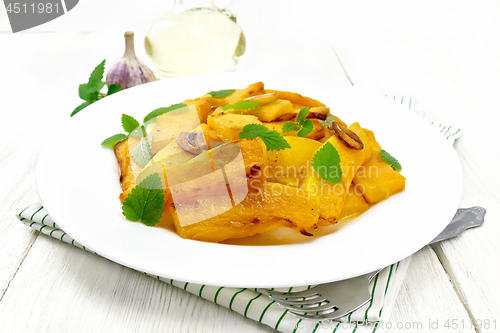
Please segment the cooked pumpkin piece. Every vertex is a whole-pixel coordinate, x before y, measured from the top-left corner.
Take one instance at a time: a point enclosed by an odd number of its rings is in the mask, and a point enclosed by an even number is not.
[[[369,209],[369,206],[365,200],[363,196],[363,188],[357,187],[352,183],[349,188],[348,193],[344,202],[344,204],[339,217],[339,220],[343,219],[352,218],[358,216]]]
[[[361,127],[359,123],[355,122],[348,127],[353,131],[360,137],[363,142],[365,146],[363,150],[365,151],[365,157],[364,162],[370,159],[373,154],[381,150],[381,148],[379,144],[376,140],[373,132],[372,131]]]
[[[241,101],[253,96],[262,95],[267,93],[264,89],[264,84],[261,82],[256,82],[243,89],[237,89],[233,92],[223,97],[213,97],[209,95],[205,95],[196,99],[201,100],[207,100],[212,106],[216,107],[235,104],[236,102]]]
[[[242,131],[244,126],[248,124],[261,124],[257,117],[250,115],[226,114],[219,114],[212,116],[208,117],[207,123],[223,141],[228,142],[233,142],[239,139],[239,133]]]
[[[268,122],[272,121],[276,119],[282,115],[292,113],[294,112],[293,108],[292,103],[286,100],[281,99],[277,99],[277,100],[271,103],[262,106],[256,109],[254,113],[260,121],[264,121]]]
[[[200,122],[202,123],[206,123],[207,119],[207,118],[214,110],[215,109],[208,100],[204,100],[200,99],[202,100],[186,100],[182,103],[189,105],[194,105],[196,106]]]
[[[217,242],[227,239],[251,236],[261,230],[272,230],[284,226],[297,229],[306,235],[311,235],[306,231],[315,228],[318,217],[318,211],[303,192],[296,188],[276,183],[266,183],[265,188],[257,192],[249,194],[242,202],[233,206],[229,204],[219,196],[211,196],[199,198],[192,198],[181,203],[172,205],[168,208],[174,219],[176,229],[181,237],[205,241]],[[204,217],[218,211],[224,211],[220,214],[216,214],[208,219]]]
[[[200,126],[200,118],[199,118],[197,106],[193,104],[194,105],[189,105],[185,108],[166,113],[156,118],[156,120],[150,125],[148,130],[153,136],[151,149],[154,156],[157,153],[171,142],[174,141],[181,132],[188,132],[199,126]]]
[[[357,173],[353,180],[354,184],[364,188],[364,197],[369,204],[374,204],[386,199],[391,196],[404,190],[406,178],[396,171],[387,163],[381,158],[379,153],[375,153],[369,160],[365,162]]]
[[[151,174],[156,173],[161,177],[166,201],[172,198],[178,201],[182,201],[210,191],[226,191],[226,183],[232,186],[233,197],[238,197],[237,191],[244,187],[244,195],[250,191],[256,191],[264,186],[266,178],[265,173],[260,171],[266,169],[268,161],[266,147],[259,138],[252,140],[241,140],[236,143],[227,143],[220,145],[209,151],[205,151],[196,156],[175,147],[175,141],[163,150],[140,172],[134,185],[139,183]],[[234,161],[239,163],[230,163]]]
[[[134,162],[130,155],[130,153],[134,148],[140,142],[140,138],[136,137],[130,137],[117,143],[114,148],[114,152],[119,166],[120,182],[122,190],[119,197],[122,204],[128,195],[136,185],[136,179],[138,175],[139,175],[143,168],[141,166]]]
[[[317,196],[319,203],[319,211],[320,217],[318,223],[320,225],[326,225],[335,224],[338,220],[346,198],[349,188],[358,169],[363,163],[366,157],[366,152],[364,149],[360,150],[353,149],[346,145],[342,139],[333,134],[326,142],[330,143],[335,147],[339,154],[340,158],[340,164],[342,171],[342,178],[340,182],[336,184],[324,181],[318,173],[311,167],[308,178],[304,179],[301,186],[305,191],[309,192],[311,196]],[[361,127],[352,127],[351,129],[367,141],[372,139],[362,131]],[[366,142],[369,146],[374,144]]]
[[[316,150],[321,147],[321,143],[307,138],[289,136],[284,138],[290,146],[288,149],[268,152],[268,161],[269,165],[268,172],[268,176],[270,181],[298,187],[301,182],[307,175],[311,164],[311,160]]]

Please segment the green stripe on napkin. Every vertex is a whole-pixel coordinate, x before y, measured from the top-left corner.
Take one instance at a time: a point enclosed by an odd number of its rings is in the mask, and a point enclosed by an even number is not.
[[[433,126],[453,145],[456,139],[458,139],[462,134],[461,129],[451,124],[446,124],[433,121],[427,118],[424,118]],[[407,97],[395,95],[385,95],[388,99],[396,103],[401,105],[405,109],[414,111],[414,102],[411,97]]]

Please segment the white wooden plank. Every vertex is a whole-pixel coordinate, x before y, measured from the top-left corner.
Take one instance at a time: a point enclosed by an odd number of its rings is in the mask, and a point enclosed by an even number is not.
[[[2,74],[0,106],[2,121],[0,159],[0,200],[2,204],[0,208],[0,299],[35,238],[35,234],[19,223],[14,215],[20,212],[24,207],[37,199],[34,171],[38,155],[44,143],[58,126],[68,118],[72,109],[80,103],[76,87],[88,77],[88,71],[94,67],[93,59],[83,54],[70,55],[63,52],[65,46],[75,49],[96,44],[105,48],[103,44],[111,44],[102,37],[91,38],[87,35],[80,35],[76,38],[68,35],[57,36],[53,34],[22,35],[1,35],[2,49],[17,51],[3,53],[0,68]],[[87,68],[78,67],[78,62],[84,58],[89,64]],[[59,84],[64,80],[68,81],[67,85]],[[35,50],[43,50],[43,56]]]
[[[428,245],[413,256],[404,282],[402,286],[390,319],[381,325],[388,332],[399,332],[403,333],[416,332],[424,333],[431,332],[461,332],[474,333],[468,313],[460,300],[435,254]],[[457,329],[452,329],[455,322]]]
[[[2,173],[0,175],[0,180],[2,190],[0,193],[0,201],[2,204],[0,207],[0,299],[35,239],[36,235],[33,231],[29,231],[26,227],[20,224],[18,219],[14,215],[19,212],[28,204],[37,198],[36,190],[32,184],[34,180],[33,170],[35,161],[37,156],[36,150],[28,145],[22,145],[14,138],[9,139],[5,138],[4,143],[4,147],[0,153],[0,161]],[[20,156],[16,150],[25,147],[26,155]],[[20,182],[11,180],[26,180]],[[19,161],[13,164],[12,161]]]
[[[152,331],[171,332],[233,332],[237,330],[259,332],[272,332],[269,328],[186,292],[140,273],[110,262],[108,260],[48,237],[39,236],[0,303],[0,331],[5,332],[32,332],[36,331],[65,332],[148,332]]]

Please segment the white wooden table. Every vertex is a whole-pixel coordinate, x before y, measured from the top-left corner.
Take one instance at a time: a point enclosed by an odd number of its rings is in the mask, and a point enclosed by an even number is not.
[[[474,332],[470,321],[477,322],[479,332],[500,332],[500,273],[498,255],[500,251],[500,180],[497,169],[500,159],[497,146],[500,80],[500,3],[486,0],[453,2],[424,0],[398,1],[334,1],[270,1],[259,0],[243,2],[239,21],[246,34],[249,49],[239,65],[238,71],[255,70],[315,75],[330,78],[339,84],[354,85],[377,92],[412,96],[417,101],[415,111],[439,121],[450,122],[463,128],[465,134],[455,145],[463,166],[465,182],[461,207],[480,205],[487,209],[486,222],[482,227],[470,230],[458,238],[425,248],[414,255],[390,321],[391,332]],[[183,291],[89,253],[29,230],[13,216],[24,207],[37,199],[34,170],[38,154],[52,131],[56,130],[79,102],[77,88],[102,59],[113,60],[121,55],[123,47],[122,33],[127,29],[136,31],[138,56],[145,59],[140,41],[148,24],[160,12],[169,8],[169,1],[151,0],[140,2],[122,1],[120,6],[111,1],[82,0],[69,14],[25,33],[11,34],[4,10],[0,9],[0,102],[1,132],[0,167],[0,332],[235,332],[267,332],[271,329]]]

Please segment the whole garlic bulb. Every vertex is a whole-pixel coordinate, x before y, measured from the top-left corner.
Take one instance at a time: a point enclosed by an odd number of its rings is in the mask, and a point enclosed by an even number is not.
[[[136,57],[134,47],[134,32],[128,31],[124,33],[125,39],[125,52],[122,58],[118,59],[113,63],[107,73],[106,79],[106,83],[108,87],[113,84],[118,85],[122,90],[131,87],[145,83],[151,82],[156,80],[154,73],[145,63]]]

